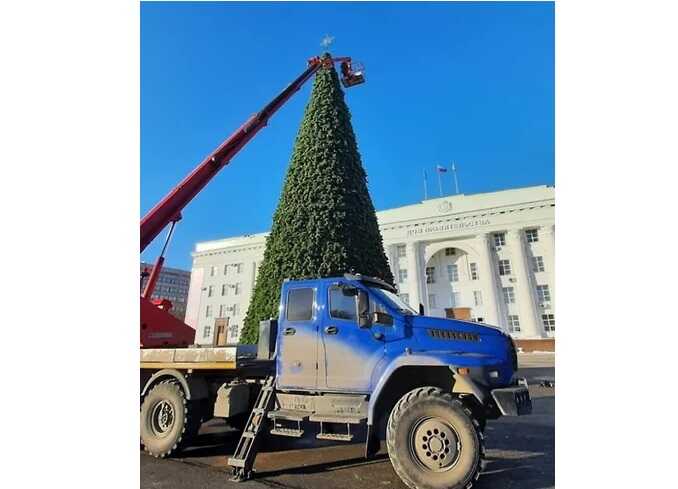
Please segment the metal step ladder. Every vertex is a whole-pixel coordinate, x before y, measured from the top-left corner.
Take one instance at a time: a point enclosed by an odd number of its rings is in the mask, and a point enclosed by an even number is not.
[[[274,435],[299,438],[303,435],[304,431],[301,426],[301,423],[308,419],[310,413],[299,411],[280,409],[282,410],[271,411],[268,413],[268,417],[273,420],[273,427],[269,432]],[[286,426],[285,423],[296,423],[296,427]]]
[[[354,436],[351,432],[351,425],[359,425],[367,419],[363,416],[359,415],[355,416],[335,415],[324,415],[314,414],[309,417],[310,422],[320,422],[320,433],[316,434],[316,439],[351,442]],[[331,426],[342,425],[346,426],[346,433],[338,433],[334,431],[327,431],[327,424]]]
[[[256,457],[258,441],[268,413],[271,408],[274,397],[275,385],[274,387],[275,376],[268,376],[265,380],[256,400],[255,405],[250,414],[246,425],[237,445],[234,455],[228,459],[228,464],[233,467],[233,476],[232,481],[239,482],[247,480],[251,477],[253,464]]]

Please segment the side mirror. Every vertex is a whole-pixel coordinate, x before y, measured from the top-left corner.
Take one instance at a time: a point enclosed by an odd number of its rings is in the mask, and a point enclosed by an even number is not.
[[[362,289],[357,290],[356,300],[358,316],[358,324],[360,328],[366,328],[371,326],[371,319],[369,313],[369,304],[368,297],[367,293]]]
[[[394,322],[393,318],[390,314],[382,312],[374,311],[372,316],[372,324],[379,324],[388,326],[392,326]]]

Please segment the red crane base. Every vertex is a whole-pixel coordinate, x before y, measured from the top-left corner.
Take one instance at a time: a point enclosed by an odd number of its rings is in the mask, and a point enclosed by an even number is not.
[[[188,346],[194,343],[195,335],[195,330],[191,327],[170,314],[167,310],[162,309],[144,297],[140,297],[141,339],[141,348],[174,347]]]

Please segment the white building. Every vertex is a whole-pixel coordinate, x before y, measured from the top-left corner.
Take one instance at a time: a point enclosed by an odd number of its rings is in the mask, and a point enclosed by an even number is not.
[[[402,297],[415,307],[423,303],[426,314],[441,317],[467,315],[474,320],[500,326],[523,344],[539,345],[538,349],[551,348],[555,334],[554,223],[554,188],[546,185],[478,194],[452,196],[427,200],[417,204],[376,212],[390,266]],[[266,233],[198,243],[195,248],[186,317],[186,322],[196,329],[196,343],[211,343],[216,318],[228,318],[230,341],[237,341],[255,282],[257,268],[263,257]]]

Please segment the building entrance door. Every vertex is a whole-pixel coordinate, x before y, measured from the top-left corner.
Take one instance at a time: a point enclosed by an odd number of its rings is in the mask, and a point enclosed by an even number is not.
[[[217,318],[215,321],[215,330],[214,341],[213,346],[225,346],[227,342],[227,334],[228,324],[229,318]]]

